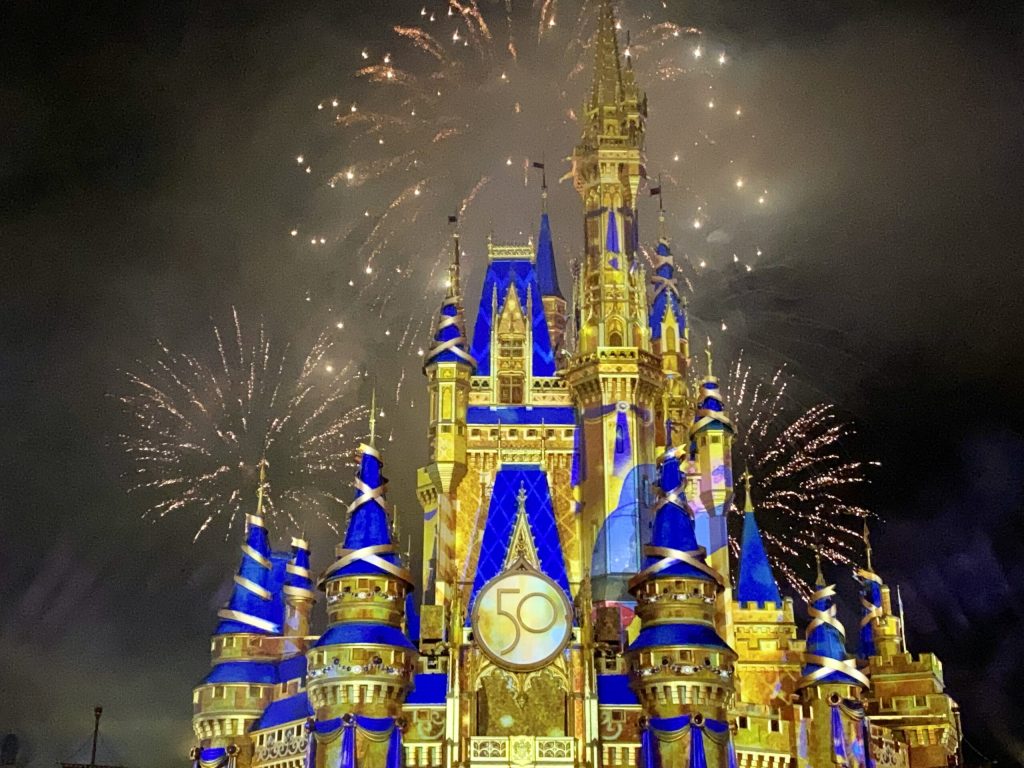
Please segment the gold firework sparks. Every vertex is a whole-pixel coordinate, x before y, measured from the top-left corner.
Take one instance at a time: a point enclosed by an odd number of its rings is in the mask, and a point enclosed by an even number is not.
[[[208,349],[195,353],[179,352],[158,340],[154,359],[124,373],[124,389],[117,396],[131,425],[117,439],[134,466],[127,479],[131,495],[143,502],[143,517],[158,519],[171,514],[195,517],[195,540],[219,520],[225,523],[228,531],[246,513],[254,509],[261,462],[269,466],[268,482],[263,485],[264,516],[296,529],[311,515],[320,516],[332,526],[348,480],[351,451],[365,407],[350,407],[352,374],[339,355],[337,336],[323,331],[304,352],[272,342],[262,322],[254,333],[246,335],[236,309],[228,333],[213,325]]]
[[[737,426],[737,439],[734,445],[734,462],[737,467],[749,470],[755,479],[754,502],[767,553],[775,569],[795,591],[809,595],[808,579],[813,572],[814,553],[818,551],[830,562],[847,565],[858,562],[862,556],[862,521],[873,514],[850,498],[856,490],[869,482],[869,469],[879,463],[850,457],[846,445],[857,434],[853,424],[844,419],[832,403],[818,403],[806,409],[795,407],[789,395],[793,382],[783,367],[766,376],[759,376],[744,362],[742,353],[730,371],[725,395]],[[732,531],[737,533],[742,517],[741,504],[735,504]],[[736,534],[730,538],[734,553],[739,552]]]

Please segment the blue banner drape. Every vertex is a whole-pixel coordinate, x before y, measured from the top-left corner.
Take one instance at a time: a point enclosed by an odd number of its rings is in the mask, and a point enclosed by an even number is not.
[[[355,724],[353,722],[345,725],[341,745],[340,753],[339,768],[356,768],[355,731]]]
[[[848,758],[842,719],[842,714],[838,706],[833,706],[831,716],[831,725],[833,750],[836,763],[844,766],[848,765]]]

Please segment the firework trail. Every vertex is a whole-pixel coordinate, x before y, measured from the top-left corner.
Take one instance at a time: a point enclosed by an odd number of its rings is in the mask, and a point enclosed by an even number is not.
[[[856,434],[854,426],[842,418],[833,404],[819,403],[805,410],[794,407],[789,391],[792,382],[782,367],[767,377],[757,376],[740,356],[730,371],[725,395],[737,426],[737,438],[734,447],[734,465],[753,474],[755,507],[765,546],[774,567],[797,592],[808,595],[816,550],[829,562],[848,565],[860,561],[863,554],[862,529],[864,519],[873,513],[849,499],[856,489],[869,482],[867,471],[878,463],[849,458],[843,444]],[[736,501],[731,543],[734,553],[738,553],[737,539],[743,520]]]
[[[131,495],[141,500],[147,518],[162,518],[170,514],[192,516],[198,521],[194,541],[218,521],[226,523],[228,533],[241,515],[255,510],[261,463],[266,461],[268,477],[264,485],[263,511],[270,520],[301,530],[301,521],[315,514],[335,528],[350,472],[351,451],[366,409],[346,405],[352,394],[349,367],[334,362],[338,344],[325,331],[304,353],[285,345],[273,344],[262,322],[255,333],[247,336],[235,310],[229,331],[213,326],[209,348],[199,355],[179,352],[158,341],[155,359],[124,373],[124,389],[117,395],[130,425],[117,439],[134,466],[127,478]]]

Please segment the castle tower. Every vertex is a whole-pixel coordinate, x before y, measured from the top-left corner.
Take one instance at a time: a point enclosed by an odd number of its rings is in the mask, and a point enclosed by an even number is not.
[[[804,642],[798,639],[792,599],[781,597],[756,519],[751,490],[751,475],[745,472],[746,497],[738,569],[738,580],[732,614],[734,633],[734,647],[738,655],[736,666],[736,746],[740,765],[788,765],[793,734],[790,706],[800,676]]]
[[[455,544],[458,509],[457,489],[467,471],[467,437],[466,417],[471,378],[477,364],[467,350],[468,345],[465,335],[460,282],[460,243],[456,232],[453,239],[448,285],[435,331],[434,343],[426,356],[424,372],[428,379],[430,464],[421,471],[418,486],[420,500],[425,512],[423,584],[433,586],[434,592],[424,597],[429,602],[443,604],[456,577]]]
[[[310,569],[310,554],[308,541],[298,538],[292,538],[292,557],[286,568],[286,576],[282,592],[284,600],[284,635],[283,656],[288,657],[305,652],[307,640],[310,634],[311,609],[315,601],[315,597]]]
[[[660,403],[656,421],[658,425],[685,425],[693,422],[693,408],[688,377],[689,359],[689,330],[685,308],[678,290],[674,261],[666,234],[664,210],[659,205],[659,240],[654,257],[654,272],[651,277],[653,296],[649,318],[651,337],[654,352],[660,356],[665,383],[664,400]],[[671,435],[659,435],[659,444],[668,445],[671,441]]]
[[[861,585],[862,620],[862,658],[872,682],[872,697],[866,704],[872,724],[887,728],[908,745],[910,764],[915,768],[934,768],[959,764],[961,733],[957,703],[946,693],[942,663],[934,654],[926,653],[915,655],[907,650],[904,637],[902,609],[898,617],[893,611],[890,589],[874,570],[868,529],[865,522],[864,535],[867,567],[857,570],[856,576]]]
[[[546,177],[542,187],[542,212],[536,250],[536,267],[543,305],[550,338],[551,347],[556,355],[561,349],[565,334],[567,318],[566,312],[567,304],[559,287],[550,222],[547,210],[547,192]]]
[[[663,375],[659,358],[652,353],[644,271],[636,257],[638,237],[636,210],[637,192],[643,173],[643,151],[646,99],[636,84],[629,63],[623,67],[618,48],[615,17],[609,0],[600,4],[593,86],[582,116],[583,132],[572,158],[574,184],[584,204],[585,253],[579,279],[577,351],[563,372],[582,420],[585,466],[582,472],[581,552],[591,560],[590,575],[595,605],[629,601],[627,580],[640,569],[640,536],[652,502],[650,488],[655,483],[655,414],[661,402]]]
[[[870,686],[868,678],[857,669],[854,661],[848,657],[845,644],[845,629],[837,617],[834,599],[836,586],[825,584],[819,559],[815,590],[810,599],[808,609],[811,619],[806,631],[806,648],[802,676],[797,685],[802,705],[796,724],[801,734],[797,740],[797,756],[799,768],[836,763],[864,766],[865,725],[862,695]]]
[[[683,503],[684,483],[677,449],[669,449],[663,457],[660,482],[662,490],[649,546],[645,546],[644,569],[630,581],[630,591],[636,598],[641,630],[626,652],[632,687],[649,721],[650,732],[645,738],[645,749],[658,750],[661,765],[706,765],[710,768],[724,768],[730,764],[729,710],[733,697],[733,672],[736,655],[715,628],[715,597],[723,586],[722,577],[707,564],[704,551],[697,543],[691,521]],[[692,761],[691,751],[703,748],[705,762]]]
[[[402,630],[406,594],[412,589],[411,575],[402,563],[392,538],[384,499],[385,485],[379,453],[370,445],[360,445],[360,462],[355,484],[355,499],[348,509],[350,517],[343,545],[337,549],[337,559],[325,572],[318,585],[327,593],[328,628],[307,653],[309,703],[316,716],[313,725],[317,768],[349,765],[346,755],[354,753],[360,768],[385,768],[400,760],[402,723],[397,721],[415,673],[418,652]]]
[[[718,602],[717,617],[719,629],[731,644],[732,623],[731,619],[732,601],[728,541],[728,515],[733,499],[732,447],[734,428],[723,403],[718,379],[714,376],[711,344],[709,339],[706,349],[707,373],[701,385],[693,424],[690,431],[692,458],[689,470],[687,498],[694,522],[698,543],[707,550],[710,565],[723,576],[726,586]]]
[[[221,619],[211,641],[211,670],[193,691],[193,727],[204,761],[214,764],[233,756],[237,768],[247,768],[253,760],[253,745],[248,730],[271,702],[278,682],[276,663],[280,652],[281,608],[277,598],[284,567],[276,569],[262,515],[246,515],[246,530],[241,562],[228,603],[218,614]],[[262,506],[263,474],[261,470],[260,499],[259,512]]]

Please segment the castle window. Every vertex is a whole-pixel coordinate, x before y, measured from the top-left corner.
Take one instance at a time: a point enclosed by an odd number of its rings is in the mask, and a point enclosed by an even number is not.
[[[737,727],[740,729],[745,729],[749,727],[749,719],[745,716],[739,716],[737,722]]]
[[[914,696],[914,702],[915,706],[919,707],[923,707],[927,705],[927,700],[925,696]]]
[[[609,346],[616,347],[621,347],[623,344],[622,337],[621,333],[617,332],[612,332],[609,336]]]
[[[781,722],[777,719],[772,718],[769,722],[769,732],[774,733],[781,733]]]
[[[516,375],[501,375],[499,378],[499,401],[503,403],[516,404],[521,404],[523,401],[523,377]]]
[[[499,356],[505,358],[521,358],[523,353],[524,340],[521,338],[509,337],[504,337],[499,340]]]

